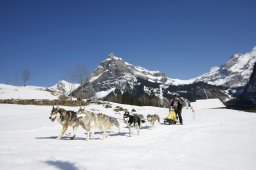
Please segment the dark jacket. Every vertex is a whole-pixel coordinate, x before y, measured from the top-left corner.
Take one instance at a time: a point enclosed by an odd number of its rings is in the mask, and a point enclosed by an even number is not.
[[[174,99],[171,101],[171,105],[175,111],[181,112],[182,108],[183,107],[181,102],[180,99]],[[177,107],[175,107],[175,102],[177,102]]]

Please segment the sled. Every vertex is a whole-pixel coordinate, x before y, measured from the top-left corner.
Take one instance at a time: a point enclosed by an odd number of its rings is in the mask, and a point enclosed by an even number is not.
[[[172,109],[168,115],[164,120],[164,124],[170,124],[168,125],[175,124],[177,123],[177,119],[176,112]]]

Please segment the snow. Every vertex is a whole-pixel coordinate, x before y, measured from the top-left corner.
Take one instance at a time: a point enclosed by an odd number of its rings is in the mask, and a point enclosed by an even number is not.
[[[80,86],[80,84],[76,83],[73,84],[73,83],[68,82],[64,80],[59,81],[56,85],[55,85],[51,87],[48,88],[52,90],[56,93],[68,95],[69,94]]]
[[[141,107],[137,106],[123,105],[112,103],[113,108],[106,108],[102,105],[91,104],[84,108],[96,112],[101,112],[115,117],[119,119],[121,124],[121,134],[116,134],[117,130],[113,129],[113,133],[105,140],[101,140],[102,135],[96,132],[94,140],[85,141],[85,132],[82,128],[78,127],[77,138],[74,140],[69,140],[65,137],[61,140],[55,140],[62,127],[56,122],[51,122],[48,118],[51,110],[51,106],[15,105],[0,104],[0,122],[1,126],[0,131],[0,159],[1,169],[16,170],[38,169],[65,170],[75,170],[79,169],[83,170],[114,169],[122,170],[129,169],[154,169],[199,170],[238,170],[243,169],[250,170],[254,170],[256,165],[256,149],[255,145],[256,141],[256,114],[239,111],[224,109],[209,109],[205,106],[214,103],[211,99],[200,103],[194,114],[190,109],[183,109],[184,125],[165,125],[161,124],[150,130],[145,124],[141,129],[139,136],[128,137],[128,130],[122,120],[122,115],[117,114],[112,110],[117,104],[129,110],[134,108],[137,112],[145,115],[150,114],[159,114],[162,122],[167,115],[169,109],[145,106]],[[79,107],[64,107],[64,108],[77,111]],[[67,136],[70,136],[71,129],[68,129]]]
[[[0,84],[0,99],[49,99],[51,100],[56,99],[59,97],[53,95],[48,91],[45,90],[47,89],[43,87],[31,86],[14,86],[10,85]]]
[[[219,108],[225,108],[225,105],[219,100],[221,99],[209,99],[205,100],[203,99],[201,100],[197,100],[195,101],[197,102],[193,103],[193,107],[196,109],[204,109]]]
[[[108,58],[104,60],[103,61],[103,62],[107,61],[116,60],[122,60],[122,58],[120,58],[112,54],[110,54]]]
[[[112,88],[106,91],[103,91],[97,92],[95,96],[96,96],[97,99],[100,99],[106,97],[109,93],[113,92],[116,88]]]
[[[144,77],[145,78],[149,81],[151,82],[155,82],[162,83],[161,80],[163,78],[159,73],[162,73],[158,71],[150,71],[144,68],[139,66],[135,66],[135,70],[133,70],[133,73],[138,76],[140,77]],[[158,76],[154,75],[156,74],[159,74]]]
[[[233,65],[230,69],[230,71],[235,72],[240,72],[244,71],[243,68],[244,68],[246,64],[248,64],[251,58],[251,56],[249,55],[240,55],[242,56],[238,55],[234,55],[236,56],[234,57],[238,59],[237,64]]]
[[[175,86],[182,85],[193,84],[195,80],[195,79],[186,80],[174,79],[168,78],[166,82],[164,83],[167,85],[177,85]]]
[[[213,85],[224,85],[236,79],[235,77],[238,76],[242,76],[244,80],[239,82],[241,83],[235,83],[234,85],[230,85],[231,87],[235,87],[244,86],[247,82],[253,70],[253,67],[256,61],[256,51],[254,48],[253,50],[244,54],[236,54],[225,64],[220,67],[214,67],[208,72],[200,76],[195,78],[195,81],[203,81]],[[222,74],[220,73],[224,70],[229,73],[228,75]]]
[[[98,79],[103,73],[100,73],[99,75],[92,77],[91,77],[89,82],[91,82],[91,83]],[[105,72],[106,72],[106,71],[105,70]]]

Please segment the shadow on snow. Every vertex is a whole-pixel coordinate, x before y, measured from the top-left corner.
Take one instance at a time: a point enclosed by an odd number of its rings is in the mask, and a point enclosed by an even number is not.
[[[78,168],[74,165],[75,164],[67,161],[58,161],[60,160],[56,161],[52,161],[48,160],[50,161],[44,161],[44,163],[49,164],[47,165],[53,166],[61,170],[79,170],[79,168]]]

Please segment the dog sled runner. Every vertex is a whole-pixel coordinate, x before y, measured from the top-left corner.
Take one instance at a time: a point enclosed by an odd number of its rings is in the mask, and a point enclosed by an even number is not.
[[[170,125],[178,123],[177,122],[177,118],[176,113],[172,108],[168,115],[164,120],[164,124]]]

